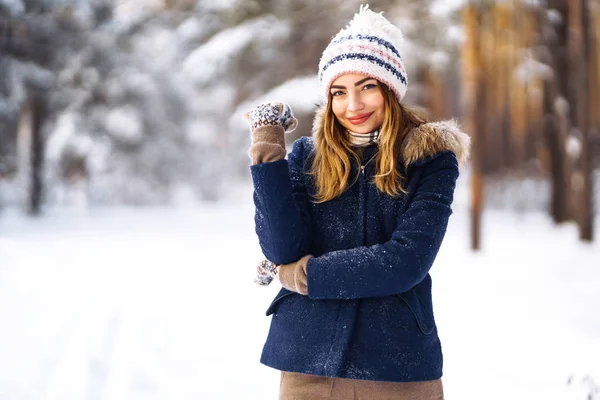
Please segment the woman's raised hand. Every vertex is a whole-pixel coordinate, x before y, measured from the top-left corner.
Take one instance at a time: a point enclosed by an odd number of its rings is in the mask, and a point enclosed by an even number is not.
[[[250,125],[250,130],[253,131],[261,126],[272,125],[278,125],[282,127],[286,133],[291,132],[297,127],[298,121],[294,116],[290,106],[288,104],[280,102],[271,102],[260,104],[244,114]]]
[[[261,104],[243,115],[250,124],[251,137],[252,143],[249,149],[248,153],[252,161],[252,165],[281,160],[286,156],[286,147],[284,133],[293,131],[296,127],[298,123],[292,112],[291,108],[287,104],[280,102],[270,102]]]

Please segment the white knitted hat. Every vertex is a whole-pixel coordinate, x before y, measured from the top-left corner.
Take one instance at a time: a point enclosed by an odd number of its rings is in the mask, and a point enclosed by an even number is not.
[[[346,73],[359,73],[372,77],[385,84],[394,92],[400,102],[406,92],[408,83],[406,69],[397,47],[405,40],[399,28],[390,23],[382,14],[371,11],[367,5],[362,5],[359,11],[345,28],[340,31],[332,40],[323,53],[319,65],[319,80],[325,101],[327,101],[331,84],[340,76]]]

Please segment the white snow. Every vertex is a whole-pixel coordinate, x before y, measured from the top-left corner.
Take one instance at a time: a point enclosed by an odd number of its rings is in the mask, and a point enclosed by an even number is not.
[[[113,109],[107,112],[105,122],[105,127],[110,135],[126,143],[137,144],[141,143],[144,136],[143,125],[142,118],[138,109],[132,106],[128,105]]]
[[[527,6],[538,8],[542,7],[546,2],[543,0],[521,0],[524,5]]]
[[[317,103],[321,101],[318,75],[313,75],[296,77],[274,88],[259,98],[253,101],[254,105],[269,101],[283,101],[292,106],[295,111],[305,113],[313,111]]]
[[[289,28],[288,24],[276,19],[271,15],[246,22],[234,27],[220,31],[205,43],[192,52],[183,62],[183,71],[198,84],[203,85],[219,79],[226,70],[231,59],[239,56],[240,51],[254,41],[258,41],[256,52],[257,57],[261,56],[260,51],[269,52],[269,45],[274,39],[287,35]]]
[[[202,9],[206,11],[218,11],[227,10],[232,8],[238,5],[238,0],[218,0],[220,1],[208,2],[203,2],[197,5]]]
[[[533,57],[526,56],[524,60],[518,65],[513,73],[516,79],[523,84],[527,83],[531,80],[535,78],[540,78],[544,80],[548,80],[553,78],[554,73],[551,67],[532,58]]]
[[[462,25],[449,25],[447,33],[447,37],[446,37],[449,42],[449,43],[458,45],[463,43],[466,38],[466,36],[464,28]]]
[[[39,220],[24,218],[19,210],[7,209],[0,216],[0,398],[13,400],[224,399],[276,399],[279,373],[259,364],[260,351],[268,330],[269,319],[263,314],[278,288],[275,284],[265,288],[252,284],[254,267],[261,257],[254,230],[250,187],[239,187],[232,200],[218,204],[175,209],[159,208],[133,209],[51,209]],[[483,251],[476,253],[469,251],[467,177],[461,179],[449,230],[433,270],[435,312],[445,356],[444,385],[448,400],[533,400],[583,400],[600,379],[600,244],[580,244],[573,224],[555,228],[545,215],[487,211],[483,221]]]
[[[464,0],[434,0],[430,8],[430,13],[437,17],[448,17],[448,14],[455,13],[468,2]]]
[[[439,51],[434,51],[429,55],[429,59],[431,63],[432,69],[443,70],[451,61],[450,55],[446,51],[437,50]]]
[[[555,101],[554,104],[554,110],[561,116],[567,118],[570,111],[570,106],[566,98],[562,96],[557,96]]]
[[[200,146],[205,145],[207,146],[211,144],[215,141],[215,132],[219,132],[219,130],[222,130],[222,126],[213,121],[206,119],[197,119],[189,122],[186,126],[186,135],[190,138],[192,142]]]
[[[113,26],[120,31],[124,32],[128,29],[141,21],[148,16],[165,9],[165,0],[114,0],[114,13],[113,17],[114,21]]]
[[[131,44],[136,54],[136,58],[142,60],[152,60],[145,65],[150,70],[158,73],[166,71],[172,73],[173,66],[178,60],[180,49],[180,44],[175,31],[167,27],[157,26],[148,26],[145,30],[143,35],[139,35],[132,37]]]
[[[71,112],[65,112],[58,116],[55,126],[52,133],[49,137],[46,148],[46,159],[53,162],[57,162],[60,158],[65,148],[72,139],[77,134],[77,115]]]
[[[572,127],[569,134],[565,145],[566,147],[566,152],[571,160],[576,160],[580,157],[582,150],[582,143],[581,138],[582,136],[580,132],[576,127]]]
[[[207,24],[203,24],[199,18],[195,16],[190,16],[182,22],[176,29],[175,31],[178,37],[184,42],[193,40],[196,38],[201,36],[204,32]]]
[[[546,11],[546,17],[551,24],[555,26],[557,26],[561,24],[563,20],[563,16],[562,15],[558,10],[554,9],[550,9]]]
[[[283,102],[289,105],[295,114],[305,113],[309,113],[313,111],[316,104],[322,103],[321,92],[319,86],[318,75],[313,75],[296,77],[270,90],[263,95],[250,101],[240,104],[232,114],[229,121],[229,126],[232,131],[247,131],[248,122],[243,118],[243,114],[259,104],[270,102]]]
[[[21,15],[24,13],[25,9],[23,2],[19,0],[0,0],[0,6],[8,10],[10,15],[17,16],[17,15]]]

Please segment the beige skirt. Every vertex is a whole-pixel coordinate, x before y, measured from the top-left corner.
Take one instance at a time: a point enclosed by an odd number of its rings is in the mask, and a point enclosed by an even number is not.
[[[334,378],[282,371],[281,376],[279,400],[320,400],[324,399],[341,400],[443,400],[443,389],[441,380],[416,382],[388,382]]]

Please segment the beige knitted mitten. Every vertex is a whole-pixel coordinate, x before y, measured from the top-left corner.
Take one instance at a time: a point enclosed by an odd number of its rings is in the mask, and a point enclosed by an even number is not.
[[[297,120],[293,115],[291,108],[287,104],[279,102],[260,104],[248,112],[244,115],[250,125],[252,143],[249,149],[248,153],[252,161],[252,165],[263,163],[276,161],[284,158],[286,154],[284,133],[293,131],[297,125]]]
[[[313,255],[306,255],[299,260],[293,263],[281,265],[277,267],[277,275],[282,286],[291,291],[304,295],[308,295],[307,282],[307,275],[306,271],[307,263]]]

